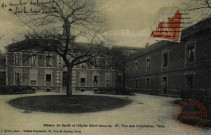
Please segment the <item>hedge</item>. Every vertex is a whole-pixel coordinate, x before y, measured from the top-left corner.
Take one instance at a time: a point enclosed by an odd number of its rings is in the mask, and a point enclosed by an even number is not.
[[[126,87],[101,87],[94,90],[95,95],[96,94],[114,94],[127,95],[131,95],[135,92],[131,89]]]
[[[2,85],[4,86],[0,86],[0,93],[31,93],[35,92],[35,88],[30,86],[14,86]]]

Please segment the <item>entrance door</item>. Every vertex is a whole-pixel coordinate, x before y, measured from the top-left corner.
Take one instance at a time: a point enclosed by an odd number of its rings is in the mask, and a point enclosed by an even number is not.
[[[162,79],[162,83],[163,87],[162,85],[163,89],[163,94],[166,94],[167,92],[167,77],[163,77]]]
[[[193,76],[187,76],[187,89],[189,89],[189,90],[193,88],[193,79],[194,81]]]

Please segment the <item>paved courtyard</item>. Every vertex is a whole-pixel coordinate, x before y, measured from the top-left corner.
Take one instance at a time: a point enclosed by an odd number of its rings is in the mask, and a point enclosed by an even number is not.
[[[6,103],[10,100],[18,97],[29,96],[55,94],[59,93],[40,93],[25,95],[0,95],[0,131],[0,135],[11,135],[15,134],[26,135],[24,134],[31,135],[31,134],[36,135],[40,134],[43,135],[65,135],[69,134],[96,135],[138,135],[202,135],[206,135],[211,134],[211,129],[208,128],[200,129],[194,132],[188,132],[177,125],[174,120],[173,116],[174,110],[177,105],[173,103],[176,98],[155,96],[138,94],[134,96],[114,96],[117,97],[124,98],[128,98],[132,100],[132,104],[119,108],[113,110],[90,113],[74,114],[49,113],[39,112],[32,112],[15,108]],[[136,127],[126,127],[131,125]],[[85,94],[93,94],[91,93],[82,93]],[[109,126],[107,127],[100,127],[102,126]],[[17,132],[13,131],[17,129]]]

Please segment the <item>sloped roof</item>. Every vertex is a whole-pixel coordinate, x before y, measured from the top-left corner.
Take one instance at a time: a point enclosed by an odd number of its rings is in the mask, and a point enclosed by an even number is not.
[[[116,49],[127,50],[137,50],[144,49],[140,47],[136,47],[122,46],[112,46],[112,49]]]
[[[195,34],[203,31],[207,29],[211,28],[211,18],[208,18],[204,20],[195,24],[194,25],[183,30],[181,34],[181,40],[185,40],[184,39]],[[163,40],[158,42],[157,42],[149,46],[144,48],[145,49],[139,50],[139,51],[135,53],[130,55],[128,58],[128,60],[136,58],[142,55],[144,55],[155,50],[166,46],[170,44],[179,44],[179,43]]]
[[[208,18],[197,23],[187,28],[182,31],[181,38],[184,39],[199,32],[203,31],[207,29],[211,28],[211,17],[209,18]]]
[[[25,40],[14,43],[7,46],[6,47],[6,48],[8,52],[12,52],[27,51],[27,50],[29,51],[33,49],[40,49],[40,44],[43,44],[42,48],[43,47],[45,47],[45,44],[51,43],[55,43],[54,42],[53,40],[42,39],[38,39],[40,40]],[[92,47],[94,48],[98,48],[101,47],[101,49],[103,45],[99,44],[83,43],[78,42],[76,43],[75,44],[76,49],[81,50],[86,50]],[[43,49],[46,51],[52,51],[47,47]]]
[[[38,45],[39,43],[35,41],[31,42],[33,41],[24,40],[14,43],[11,44],[5,47],[6,48],[8,52],[16,52],[29,50],[38,48]],[[48,42],[47,40],[42,40],[42,44],[43,42],[44,44]]]

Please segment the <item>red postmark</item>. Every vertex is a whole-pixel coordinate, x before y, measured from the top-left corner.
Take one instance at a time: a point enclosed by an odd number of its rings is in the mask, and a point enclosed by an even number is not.
[[[156,30],[153,31],[151,36],[153,40],[154,39],[161,40],[166,40],[179,42],[180,40],[181,31],[182,19],[182,13],[181,13],[178,11],[176,11],[176,12],[172,18],[169,17],[167,22],[161,21],[158,25],[156,29]]]
[[[203,127],[206,123],[207,119],[207,112],[205,107],[200,101],[193,99],[188,99],[181,101],[177,107],[176,108],[174,112],[174,116],[175,120],[179,126],[186,130],[191,131],[193,131]]]

